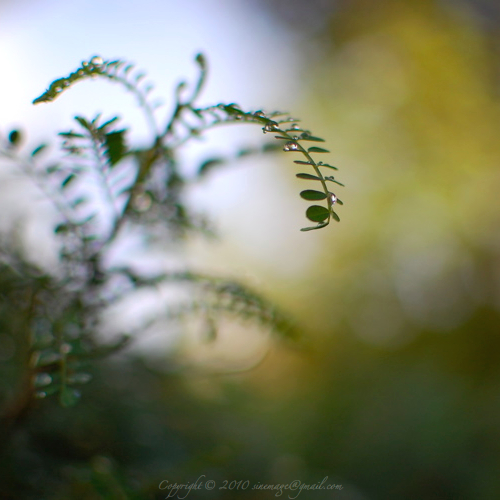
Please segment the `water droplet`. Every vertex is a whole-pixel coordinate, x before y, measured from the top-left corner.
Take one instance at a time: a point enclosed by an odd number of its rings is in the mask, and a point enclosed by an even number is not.
[[[293,136],[294,141],[295,140],[298,140],[300,138],[297,136]]]
[[[39,399],[42,399],[46,397],[47,395],[47,393],[43,391],[38,391],[35,393],[35,397]]]
[[[294,122],[295,120],[295,118],[289,117],[288,120],[290,122]]]
[[[284,146],[283,150],[286,151],[298,151],[300,148],[297,142],[293,141],[288,141]]]
[[[279,129],[279,127],[277,123],[272,121],[268,123],[267,123],[264,128],[263,130],[266,132],[271,132],[280,130]]]
[[[295,123],[291,125],[290,129],[293,130],[301,130],[301,127],[296,123]]]
[[[337,199],[336,195],[335,194],[330,192],[331,193],[329,193],[332,205],[336,203]]]
[[[60,347],[60,350],[61,354],[68,354],[72,349],[71,345],[67,343],[63,343]]]
[[[38,374],[37,374],[34,381],[34,385],[37,387],[41,387],[49,385],[52,381],[52,377],[49,374],[45,373],[40,373]]]
[[[134,199],[134,200],[133,204],[135,209],[139,212],[145,212],[150,209],[150,208],[152,204],[152,199],[149,193],[139,193]]]
[[[100,66],[101,65],[104,63],[103,58],[99,56],[95,56],[91,58],[90,63],[96,65]]]
[[[82,64],[82,66],[86,67],[90,64],[86,61],[83,61]]]
[[[86,73],[81,69],[77,71],[77,75],[82,76]]]
[[[320,166],[324,164],[322,163],[324,162],[320,161],[316,163],[318,164],[316,165]]]
[[[64,90],[60,87],[58,87],[53,90],[57,93],[63,92],[62,91]]]
[[[243,116],[239,114],[238,114],[233,117],[237,120],[242,120],[243,118]]]
[[[254,112],[254,116],[260,117],[264,117],[266,116],[264,112],[261,110]]]

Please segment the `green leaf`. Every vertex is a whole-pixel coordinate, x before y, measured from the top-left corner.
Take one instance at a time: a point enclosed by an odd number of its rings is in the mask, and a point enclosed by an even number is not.
[[[59,399],[60,403],[63,407],[70,407],[75,405],[79,400],[81,395],[79,391],[73,388],[63,387],[61,391]]]
[[[308,149],[308,152],[313,153],[313,152],[318,153],[328,153],[331,151],[318,147],[312,147]]]
[[[9,134],[8,139],[10,143],[13,146],[18,146],[22,139],[22,135],[20,131],[18,130],[12,130]]]
[[[120,130],[118,131],[110,132],[105,135],[106,156],[107,156],[110,166],[113,166],[119,162],[126,154],[127,150],[125,142],[125,134],[126,130]]]
[[[200,166],[198,170],[198,176],[200,177],[205,175],[215,167],[225,163],[224,159],[222,158],[212,158],[203,162]]]
[[[300,193],[301,197],[306,200],[322,200],[326,198],[327,196],[328,195],[323,192],[312,190],[305,190]]]
[[[303,179],[310,180],[321,180],[321,178],[317,176],[306,173],[298,173],[300,174],[296,174],[296,177]]]
[[[91,131],[92,129],[92,125],[83,117],[79,116],[75,116],[74,118],[81,126],[87,130]]]
[[[329,164],[321,162],[319,162],[318,161],[317,166],[321,166],[329,168],[336,170],[338,170],[338,168]]]
[[[314,163],[307,161],[298,160],[294,160],[294,163],[304,165],[314,165]]]
[[[110,125],[115,123],[120,118],[117,116],[115,116],[100,126],[99,126],[98,130],[105,132],[107,128],[109,128]]]
[[[312,205],[307,209],[306,213],[306,217],[310,220],[314,222],[322,222],[326,219],[328,219],[330,215],[330,211],[326,208],[322,206],[316,205]]]
[[[301,228],[301,231],[305,232],[307,231],[316,230],[327,226],[328,224],[328,222],[324,222],[320,223],[316,226],[311,227]]]
[[[62,182],[61,185],[63,188],[65,187],[75,179],[77,177],[73,174],[71,174],[65,178]]]
[[[325,180],[327,180],[335,183],[339,185],[344,187],[344,184],[343,184],[335,179],[335,178],[331,176],[327,176],[326,178],[325,176]]]
[[[303,133],[299,138],[299,140],[307,141],[324,142],[325,142],[325,140],[321,138],[313,136]]]
[[[34,157],[42,152],[47,146],[46,144],[41,144],[32,151],[31,156]]]
[[[339,222],[340,222],[340,219],[338,215],[332,210],[332,218]]]
[[[70,229],[70,225],[65,223],[61,224],[60,224],[55,227],[54,232],[57,234],[61,233],[65,233],[69,231]]]
[[[84,138],[85,136],[83,134],[75,133],[71,131],[67,132],[61,132],[57,135],[67,138]]]

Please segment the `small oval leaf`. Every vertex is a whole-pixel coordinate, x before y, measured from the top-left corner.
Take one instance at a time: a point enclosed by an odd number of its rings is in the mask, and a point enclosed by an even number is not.
[[[318,147],[312,147],[308,149],[308,152],[313,153],[313,152],[320,153],[328,153],[331,151]]]
[[[330,211],[326,208],[322,206],[317,205],[313,205],[308,208],[306,212],[306,217],[310,220],[314,222],[322,222],[327,219],[330,215]]]
[[[77,177],[73,174],[71,174],[65,178],[62,182],[61,185],[63,188],[65,187],[75,179]]]
[[[306,200],[321,200],[326,199],[327,195],[323,192],[312,190],[305,190],[300,193],[301,197]]]
[[[300,135],[300,140],[309,141],[321,142],[325,142],[325,140],[319,137],[313,136],[304,133]]]
[[[336,212],[332,210],[332,218],[336,220],[338,222],[340,222],[340,219]]]
[[[8,139],[11,145],[14,146],[18,145],[21,141],[22,137],[21,132],[18,130],[13,130],[9,133],[8,138]]]
[[[325,227],[329,224],[328,221],[327,222],[323,222],[318,224],[317,226],[303,228],[300,230],[304,232],[318,229]]]
[[[330,168],[336,170],[338,170],[338,168],[329,164],[321,162],[318,162],[317,165],[318,166]]]
[[[73,388],[63,387],[61,391],[59,399],[60,403],[63,407],[70,407],[75,405],[79,400],[81,395],[79,391]]]
[[[321,178],[307,173],[298,173],[300,174],[296,174],[296,177],[303,179],[310,180],[321,180]]]
[[[43,151],[47,146],[46,144],[41,144],[32,151],[31,156],[34,157]]]

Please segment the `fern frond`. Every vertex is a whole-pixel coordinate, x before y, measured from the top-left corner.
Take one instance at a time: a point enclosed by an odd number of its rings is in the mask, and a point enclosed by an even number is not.
[[[82,62],[80,67],[65,77],[54,80],[46,91],[34,100],[33,104],[53,101],[75,84],[82,81],[98,77],[104,78],[120,84],[128,91],[135,95],[141,108],[144,110],[147,120],[156,137],[158,133],[158,129],[154,115],[154,110],[157,105],[149,102],[149,94],[153,86],[149,83],[141,86],[141,82],[144,78],[145,74],[141,72],[137,73],[132,72],[134,65],[122,60],[118,60],[108,61],[99,56],[93,56],[90,60]]]

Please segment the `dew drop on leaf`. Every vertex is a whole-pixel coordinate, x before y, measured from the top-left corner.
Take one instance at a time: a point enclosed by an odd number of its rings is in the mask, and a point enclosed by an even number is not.
[[[332,205],[336,203],[337,202],[337,198],[335,194],[330,192],[330,198]]]
[[[301,127],[297,124],[295,123],[291,125],[290,129],[293,130],[301,130]]]
[[[34,385],[37,387],[42,387],[48,385],[52,382],[52,378],[49,374],[45,373],[40,373],[38,374],[37,374],[34,381]]]
[[[279,130],[279,127],[277,123],[275,122],[269,122],[269,123],[265,125],[264,130],[266,132],[270,132]]]
[[[102,65],[104,61],[103,61],[102,57],[98,56],[95,56],[91,58],[90,62],[95,65]]]
[[[298,151],[300,148],[297,142],[293,141],[290,141],[286,143],[283,148],[284,151]]]

